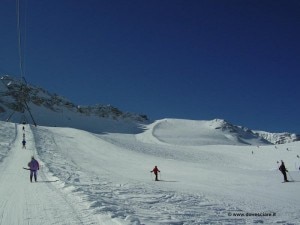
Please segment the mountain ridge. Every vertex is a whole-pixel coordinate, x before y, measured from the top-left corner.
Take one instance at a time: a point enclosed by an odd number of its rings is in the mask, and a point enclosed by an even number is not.
[[[87,106],[77,105],[73,103],[66,98],[56,94],[52,94],[42,88],[27,84],[8,75],[1,76],[0,89],[0,120],[7,120],[18,123],[26,122],[30,122],[30,118],[36,118],[38,125],[47,126],[51,126],[72,127],[98,133],[131,133],[135,134],[143,132],[148,124],[155,123],[155,121],[150,121],[147,115],[136,114],[136,113],[123,112],[114,106],[97,104],[93,106]],[[160,129],[155,131],[158,132],[164,131],[166,135],[172,135],[178,139],[178,144],[181,144],[178,137],[190,135],[190,138],[199,139],[204,135],[213,135],[210,142],[205,141],[206,144],[219,144],[223,143],[232,144],[258,145],[273,144],[281,144],[288,143],[300,140],[300,135],[286,132],[282,133],[272,133],[264,131],[254,131],[248,128],[241,126],[237,126],[223,119],[216,119],[208,121],[200,120],[194,121],[190,120],[191,127],[180,127],[180,119],[165,119],[160,120],[156,125],[162,127],[171,126],[167,129],[174,129],[181,130],[181,133],[176,133]],[[171,138],[166,136],[164,141]],[[32,111],[33,116],[28,112]],[[169,120],[168,124],[165,122]]]
[[[98,104],[93,106],[84,106],[75,104],[66,98],[56,94],[52,94],[42,88],[31,85],[25,84],[21,81],[7,75],[1,77],[0,88],[0,119],[6,121],[7,119],[10,121],[19,123],[24,122],[32,122],[30,110],[32,112],[33,118],[37,121],[38,125],[47,126],[64,126],[71,127],[98,132],[142,132],[141,124],[148,124],[149,120],[147,116],[127,112],[123,112],[117,108],[111,105],[102,105]],[[85,124],[82,120],[85,117],[87,121]]]

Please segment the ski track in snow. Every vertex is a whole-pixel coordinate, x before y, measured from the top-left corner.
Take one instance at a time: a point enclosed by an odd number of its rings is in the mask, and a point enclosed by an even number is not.
[[[80,217],[80,213],[68,199],[68,197],[55,188],[50,180],[46,180],[41,166],[38,177],[38,182],[30,183],[28,170],[23,170],[22,167],[26,167],[32,155],[36,155],[34,139],[30,130],[29,126],[26,126],[26,134],[27,148],[23,149],[21,146],[21,142],[23,137],[22,133],[21,126],[18,126],[13,133],[10,126],[5,140],[12,140],[9,144],[9,150],[6,158],[0,165],[0,182],[1,180],[0,191],[1,195],[0,202],[0,225],[14,225],[21,224],[36,225],[41,224],[45,225],[52,224],[66,225],[73,224],[77,225],[90,224],[94,224],[92,219]],[[1,126],[1,134],[7,133]]]

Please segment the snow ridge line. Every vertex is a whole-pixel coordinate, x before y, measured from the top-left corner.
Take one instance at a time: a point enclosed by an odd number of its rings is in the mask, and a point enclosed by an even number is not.
[[[156,123],[155,124],[152,129],[151,132],[152,137],[156,139],[154,140],[157,140],[157,142],[168,145],[168,143],[164,141],[157,137],[157,135],[155,133],[157,129],[159,129],[160,126],[162,126],[162,123],[166,123],[168,121],[166,120],[162,120],[164,121],[160,121]]]

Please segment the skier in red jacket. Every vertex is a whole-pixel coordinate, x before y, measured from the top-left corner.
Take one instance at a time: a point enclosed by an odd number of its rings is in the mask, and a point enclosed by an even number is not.
[[[150,171],[151,173],[154,172],[155,176],[155,181],[158,181],[158,172],[160,172],[160,171],[157,167],[156,165],[152,171]]]

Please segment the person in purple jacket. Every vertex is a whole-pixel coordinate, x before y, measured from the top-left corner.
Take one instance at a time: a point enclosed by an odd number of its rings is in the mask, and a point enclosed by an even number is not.
[[[36,183],[37,181],[37,170],[39,170],[39,165],[38,161],[33,157],[35,156],[32,156],[31,160],[28,164],[28,166],[30,170],[30,179],[31,183],[32,181],[33,175]]]

